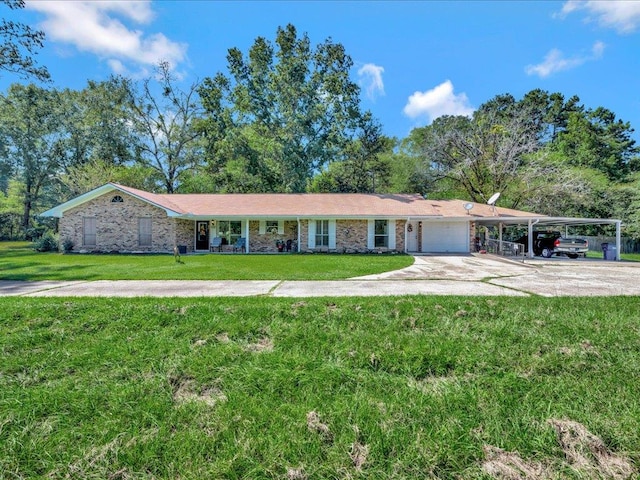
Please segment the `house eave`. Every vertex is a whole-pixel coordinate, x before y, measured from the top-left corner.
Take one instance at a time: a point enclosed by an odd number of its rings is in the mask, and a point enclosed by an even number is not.
[[[169,217],[180,216],[181,214],[161,205],[121,188],[117,185],[112,183],[108,183],[97,188],[50,209],[40,214],[43,217],[63,218],[65,212],[101,196],[110,192],[118,191],[161,209],[165,211]]]

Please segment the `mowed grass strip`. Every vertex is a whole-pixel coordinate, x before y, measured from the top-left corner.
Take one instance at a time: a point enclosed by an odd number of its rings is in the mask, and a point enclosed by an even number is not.
[[[229,479],[400,478],[477,479],[506,478],[636,478],[640,455],[640,306],[639,298],[522,298],[402,297],[396,298],[285,299],[40,299],[0,298],[0,478],[222,478]],[[583,442],[584,455],[567,457],[566,439],[559,443],[557,425],[574,426],[584,440],[595,436],[603,443],[595,450]],[[515,459],[544,473],[539,476],[500,477],[496,472]],[[602,458],[624,470],[613,475]]]
[[[0,242],[0,280],[36,281],[41,280],[332,280],[379,273],[403,268],[413,263],[413,257],[402,254],[391,255],[295,254],[208,254],[182,255],[178,263],[172,255],[130,254],[67,254],[34,252],[27,242]]]

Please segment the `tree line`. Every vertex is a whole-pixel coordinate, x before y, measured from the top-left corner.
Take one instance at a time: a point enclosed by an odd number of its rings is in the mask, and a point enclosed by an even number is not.
[[[520,99],[501,93],[480,106],[471,116],[445,116],[424,127],[416,128],[404,139],[386,137],[379,121],[361,107],[359,86],[349,77],[353,62],[342,45],[329,39],[315,46],[291,24],[278,29],[274,41],[259,36],[246,54],[233,47],[227,53],[227,70],[180,89],[169,64],[160,63],[154,76],[141,82],[117,76],[101,82],[89,81],[83,90],[60,89],[28,83],[13,83],[0,97],[0,236],[4,238],[32,236],[45,226],[37,213],[110,181],[156,192],[180,193],[267,192],[342,192],[421,193],[433,198],[456,198],[485,202],[494,192],[501,192],[501,206],[560,216],[614,217],[624,219],[628,235],[640,238],[640,161],[631,126],[606,108],[587,109],[577,98],[535,89]]]

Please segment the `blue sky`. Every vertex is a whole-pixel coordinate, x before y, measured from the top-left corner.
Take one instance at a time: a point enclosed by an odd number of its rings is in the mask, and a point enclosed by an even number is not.
[[[372,111],[383,125],[385,134],[403,138],[415,127],[424,126],[442,114],[468,114],[497,94],[510,93],[518,99],[534,88],[578,96],[586,107],[606,107],[640,131],[640,1],[372,1],[199,1],[177,0],[132,1],[28,0],[24,11],[1,10],[4,17],[19,20],[45,31],[48,39],[37,59],[49,68],[56,87],[84,88],[88,79],[101,80],[116,72],[136,78],[147,77],[159,60],[168,60],[186,85],[226,69],[226,49],[237,46],[245,53],[259,35],[273,41],[277,27],[292,23],[300,33],[306,32],[314,46],[329,37],[344,45],[355,64],[351,76],[361,84],[363,107]],[[25,80],[2,73],[0,88],[5,89],[10,82]],[[640,142],[638,131],[633,137]]]

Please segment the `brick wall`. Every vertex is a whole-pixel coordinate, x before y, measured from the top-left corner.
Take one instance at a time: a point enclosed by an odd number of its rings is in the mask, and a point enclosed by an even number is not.
[[[169,218],[164,210],[121,192],[111,192],[85,203],[66,212],[59,222],[60,240],[71,239],[74,245],[73,252],[161,252],[172,253],[174,245],[183,245],[187,247],[187,252],[194,252],[194,222],[189,220]],[[368,224],[367,220],[336,220],[336,253],[362,253],[367,251]],[[249,252],[277,252],[276,239],[293,241],[293,251],[297,251],[295,246],[298,238],[298,221],[284,221],[284,234],[259,233],[259,221],[253,219],[249,224]],[[138,220],[142,217],[152,218],[152,246],[140,246],[138,236]],[[83,217],[96,217],[96,246],[87,246],[83,245]],[[395,251],[404,252],[405,220],[397,220],[395,229],[396,241]],[[308,220],[300,220],[300,252],[308,252]],[[110,202],[115,195],[122,197],[124,202]],[[325,246],[313,251],[329,251]]]
[[[336,220],[336,245],[335,252],[340,253],[363,253],[368,251],[368,220],[361,220],[349,219],[349,220]],[[311,251],[320,252],[330,251],[325,247],[318,247],[313,249],[309,249],[308,244],[308,221],[304,220],[301,223],[301,252],[307,252]],[[395,230],[396,240],[396,247],[393,251],[404,252],[404,220],[396,220],[396,226]]]
[[[190,220],[180,219],[174,219],[175,225],[175,231],[176,245],[183,245],[187,247],[187,252],[190,253],[194,251],[195,237],[195,225],[194,221]]]
[[[120,192],[110,192],[106,194],[65,212],[59,223],[59,232],[61,241],[72,239],[74,252],[172,252],[176,235],[176,222],[167,216],[165,211],[140,200]],[[140,217],[152,217],[152,246],[139,246],[138,223]],[[83,217],[96,217],[96,246],[83,246]],[[180,241],[184,240],[184,244],[193,246],[193,240],[186,241],[188,229],[194,226],[188,227],[185,223],[191,222],[179,221]],[[112,198],[117,195],[123,198],[123,202],[111,202]]]
[[[278,252],[276,244],[277,239],[285,242],[288,240],[293,240],[292,251],[296,251],[295,246],[297,242],[297,221],[284,221],[284,234],[278,234],[269,233],[261,234],[259,232],[259,221],[249,221],[249,250],[251,253],[268,252]]]

